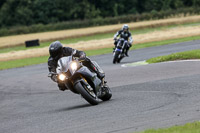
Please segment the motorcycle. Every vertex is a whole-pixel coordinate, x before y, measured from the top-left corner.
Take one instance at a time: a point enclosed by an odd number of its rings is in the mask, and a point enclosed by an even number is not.
[[[115,62],[120,63],[121,60],[125,57],[125,53],[124,52],[128,42],[126,42],[128,41],[122,38],[118,39],[118,41],[116,47],[114,48],[113,55],[113,64],[117,63]]]
[[[97,74],[85,66],[83,66],[82,61],[72,56],[67,56],[69,57],[62,57],[62,58],[58,60],[57,66],[56,73],[49,73],[49,78],[51,74],[52,75],[56,75],[57,79],[57,81],[59,84],[63,84],[66,89],[71,91],[77,94],[80,94],[86,101],[92,105],[97,105],[101,100],[104,101],[111,100],[109,99],[113,96],[112,95],[111,91],[106,82],[105,82],[103,78],[102,80],[97,77]],[[96,69],[103,73],[103,71],[95,61],[92,61],[96,68],[93,69]]]

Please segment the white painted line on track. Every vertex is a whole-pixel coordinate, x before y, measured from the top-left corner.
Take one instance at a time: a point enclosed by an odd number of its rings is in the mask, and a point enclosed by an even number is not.
[[[145,61],[139,61],[137,62],[130,63],[124,64],[122,64],[121,67],[133,67],[146,65],[150,64]],[[200,62],[200,60],[198,59],[194,59],[192,60],[179,60],[173,61],[161,62],[158,63],[169,63],[182,62]]]
[[[121,67],[132,67],[144,65],[150,64],[145,61],[139,61],[137,62],[130,63],[124,64],[122,64]]]

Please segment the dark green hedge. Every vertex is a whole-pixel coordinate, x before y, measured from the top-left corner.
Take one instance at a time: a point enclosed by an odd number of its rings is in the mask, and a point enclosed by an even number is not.
[[[115,24],[132,22],[136,22],[146,20],[157,19],[161,19],[176,16],[182,14],[186,15],[190,14],[191,15],[196,14],[200,14],[200,9],[198,8],[184,8],[182,9],[174,10],[160,11],[161,12],[154,11],[150,12],[152,13],[147,13],[122,16],[114,17],[101,18],[79,21],[70,21],[58,23],[46,24],[48,25],[40,24],[28,26],[21,26],[17,27],[7,28],[0,29],[0,36],[4,36],[22,34],[32,33],[43,32],[52,31],[70,29],[74,29],[79,28],[96,26],[107,25]]]

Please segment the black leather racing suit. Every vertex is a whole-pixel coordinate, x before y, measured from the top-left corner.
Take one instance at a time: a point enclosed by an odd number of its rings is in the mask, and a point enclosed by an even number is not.
[[[114,36],[114,38],[117,38],[119,35],[121,39],[122,38],[126,40],[127,40],[131,45],[133,41],[131,33],[129,31],[127,32],[122,31],[124,30],[119,30]],[[115,41],[115,46],[117,44]]]
[[[91,70],[97,73],[97,75],[101,80],[105,75],[99,72],[98,69],[93,69],[97,67],[91,62],[91,60],[87,57],[86,57],[84,52],[82,51],[76,50],[69,47],[63,47],[63,52],[62,56],[56,59],[50,56],[48,59],[48,66],[49,72],[54,72],[54,73],[56,72],[57,64],[58,60],[62,57],[69,56],[73,55],[74,57],[78,57],[80,58],[81,56],[85,57],[85,59],[82,63],[83,65],[87,67]],[[59,89],[63,91],[65,90],[65,87],[64,89],[63,84],[58,84]],[[53,76],[52,74],[52,78],[51,76],[52,80],[56,81],[55,80]]]
[[[122,38],[128,41],[128,43],[126,47],[126,51],[127,53],[129,49],[132,45],[133,40],[132,37],[131,33],[129,31],[127,32],[122,31],[124,30],[120,30],[114,35],[115,43],[114,41],[115,48],[118,42],[117,38],[119,35],[121,39]]]

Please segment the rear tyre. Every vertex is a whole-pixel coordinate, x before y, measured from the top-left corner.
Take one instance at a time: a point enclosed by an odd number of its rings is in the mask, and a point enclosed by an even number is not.
[[[95,91],[91,91],[91,89],[90,89],[84,84],[80,82],[79,82],[74,86],[76,90],[76,91],[80,93],[84,99],[92,105],[96,105],[100,102],[98,98],[94,92]]]
[[[103,97],[100,98],[101,100],[106,101],[110,100],[112,96],[112,93],[109,87],[107,86],[105,87],[104,88],[104,92],[102,93],[105,93]]]

